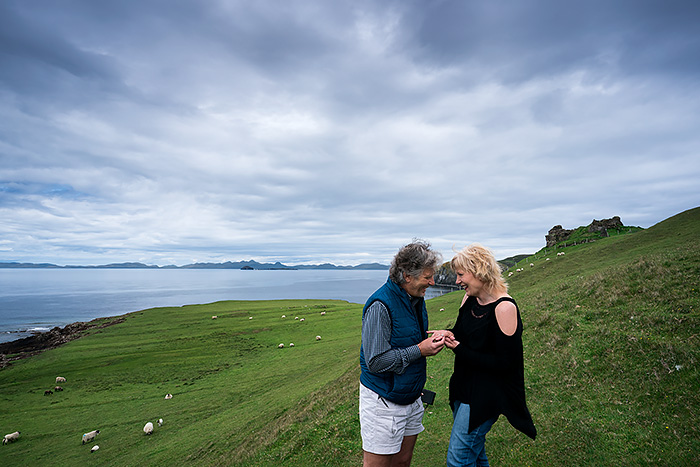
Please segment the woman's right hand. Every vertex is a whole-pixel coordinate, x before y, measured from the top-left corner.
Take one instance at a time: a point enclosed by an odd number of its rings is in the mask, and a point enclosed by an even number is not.
[[[444,341],[445,339],[444,345],[445,343],[445,346],[451,349],[453,349],[460,345],[460,342],[454,338],[454,335],[446,335]]]

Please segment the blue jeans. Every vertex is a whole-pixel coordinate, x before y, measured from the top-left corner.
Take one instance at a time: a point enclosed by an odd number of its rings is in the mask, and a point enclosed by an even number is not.
[[[478,427],[474,429],[471,433],[468,433],[470,412],[470,406],[455,400],[454,404],[453,417],[454,421],[450,438],[447,456],[447,467],[470,467],[474,466],[485,467],[489,466],[485,450],[485,436],[498,418],[488,420]]]

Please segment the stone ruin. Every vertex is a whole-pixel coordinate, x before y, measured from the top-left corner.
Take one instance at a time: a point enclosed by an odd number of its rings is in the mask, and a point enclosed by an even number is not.
[[[609,219],[597,220],[594,219],[587,227],[588,232],[592,233],[599,232],[603,238],[608,236],[607,231],[611,229],[615,230],[624,227],[619,216],[615,216]],[[545,238],[547,247],[551,247],[562,241],[566,240],[574,230],[563,229],[562,225],[557,225],[550,229]]]

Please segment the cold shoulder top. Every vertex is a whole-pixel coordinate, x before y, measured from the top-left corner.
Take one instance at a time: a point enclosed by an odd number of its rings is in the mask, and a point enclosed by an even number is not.
[[[511,425],[531,438],[536,439],[536,429],[526,404],[524,385],[524,375],[522,333],[522,321],[515,300],[510,297],[503,297],[494,302],[481,306],[474,297],[470,296],[460,308],[458,318],[452,331],[459,344],[454,350],[455,357],[454,372],[450,380],[449,392],[451,406],[456,400],[470,405],[469,432],[489,419],[496,418],[501,414],[506,416]],[[515,304],[517,312],[517,328],[513,335],[507,336],[500,330],[495,314],[495,307],[503,301],[509,301]]]

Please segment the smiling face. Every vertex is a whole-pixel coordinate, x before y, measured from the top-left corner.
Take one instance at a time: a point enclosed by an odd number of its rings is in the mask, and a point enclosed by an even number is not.
[[[469,296],[473,296],[480,297],[484,291],[484,287],[485,283],[475,277],[471,272],[467,272],[462,269],[456,269],[455,272],[457,277],[456,280],[456,284],[463,288]]]
[[[428,287],[435,284],[433,277],[434,273],[433,269],[427,268],[417,277],[406,275],[404,275],[405,282],[401,286],[408,294],[414,297],[424,297]]]

